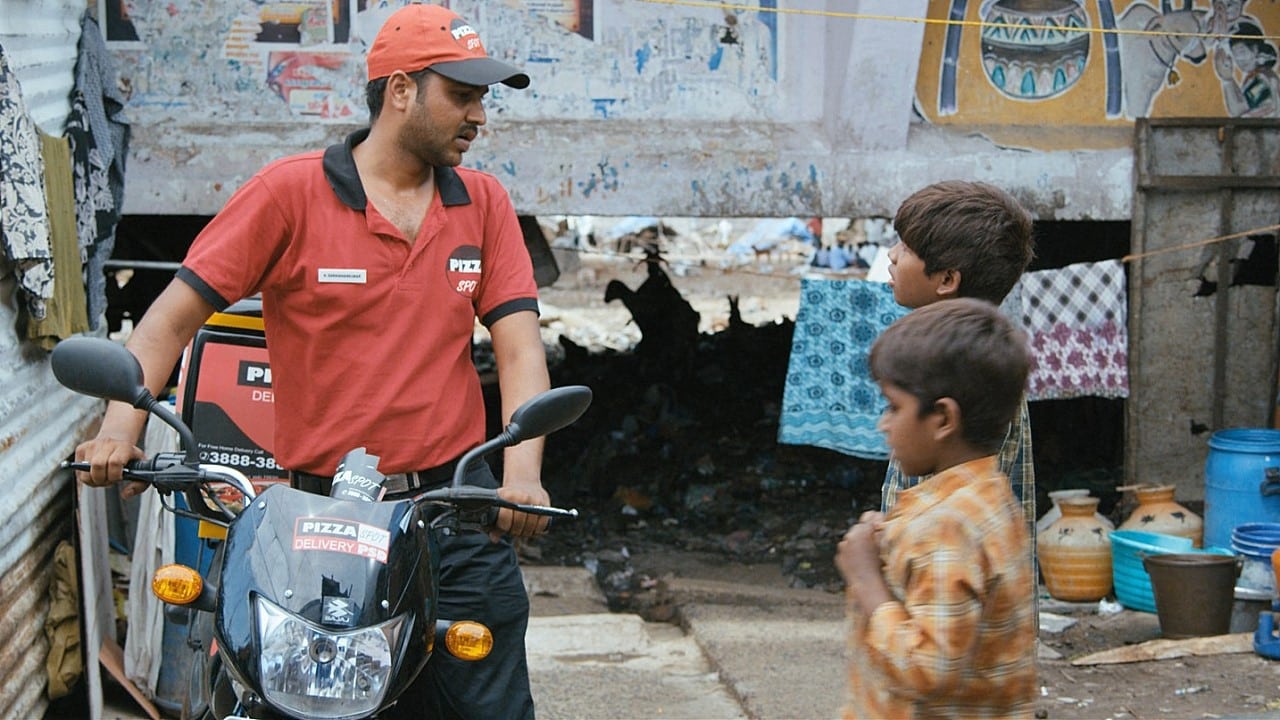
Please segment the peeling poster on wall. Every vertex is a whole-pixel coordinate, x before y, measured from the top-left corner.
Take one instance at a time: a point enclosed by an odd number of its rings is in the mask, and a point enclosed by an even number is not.
[[[139,35],[132,19],[132,14],[135,10],[133,0],[98,0],[98,19],[99,25],[103,30],[106,40],[114,46],[138,44],[140,40]]]
[[[550,18],[567,29],[587,39],[593,39],[593,0],[525,0],[525,5],[527,9],[534,13]]]
[[[296,115],[313,116],[328,119],[352,118],[358,110],[347,101],[347,94],[334,92],[346,83],[344,69],[349,56],[345,54],[310,52],[271,52],[268,57],[267,86],[288,105],[290,112]]]

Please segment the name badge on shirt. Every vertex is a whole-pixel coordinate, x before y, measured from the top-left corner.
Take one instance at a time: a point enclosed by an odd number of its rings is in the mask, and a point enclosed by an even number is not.
[[[333,268],[320,268],[318,271],[318,282],[325,283],[366,284],[367,280],[367,271],[363,269]]]

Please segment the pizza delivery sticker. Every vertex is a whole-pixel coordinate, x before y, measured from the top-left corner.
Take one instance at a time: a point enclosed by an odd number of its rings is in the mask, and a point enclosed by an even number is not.
[[[373,559],[384,564],[387,562],[390,540],[390,532],[384,529],[342,519],[310,517],[296,519],[292,549],[299,551],[322,551],[342,553]]]

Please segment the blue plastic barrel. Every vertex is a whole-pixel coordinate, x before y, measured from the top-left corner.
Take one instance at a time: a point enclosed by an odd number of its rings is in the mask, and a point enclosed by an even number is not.
[[[1280,430],[1255,428],[1237,428],[1217,431],[1210,438],[1205,471],[1204,545],[1226,547],[1231,543],[1233,530],[1240,525],[1252,522],[1280,522]]]

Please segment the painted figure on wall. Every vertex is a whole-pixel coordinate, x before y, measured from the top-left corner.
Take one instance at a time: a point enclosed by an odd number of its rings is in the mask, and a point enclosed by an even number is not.
[[[1206,22],[1206,32],[1217,35],[1226,35],[1235,34],[1236,27],[1243,16],[1244,5],[1247,0],[1213,0],[1211,4],[1211,13]],[[1219,45],[1222,41],[1216,41]]]
[[[1262,30],[1253,21],[1241,20],[1233,29],[1225,51],[1221,48],[1216,49],[1214,55],[1214,69],[1221,82],[1224,101],[1230,114],[1235,117],[1280,118],[1280,77],[1276,73],[1277,51],[1276,45],[1264,39]]]
[[[1206,32],[1205,21],[1206,11],[1193,8],[1192,0],[1184,0],[1181,7],[1175,8],[1169,0],[1164,0],[1160,8],[1140,2],[1130,4],[1118,19],[1118,28],[1132,32],[1119,34],[1119,48],[1124,90],[1124,115],[1130,118],[1149,117],[1154,99],[1164,88],[1176,86],[1180,81],[1179,63],[1202,64],[1208,55],[1204,39],[1196,35]]]

